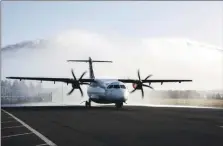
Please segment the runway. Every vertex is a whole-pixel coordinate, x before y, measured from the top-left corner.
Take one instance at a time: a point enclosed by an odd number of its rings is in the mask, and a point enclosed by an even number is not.
[[[209,146],[223,146],[223,109],[209,109],[189,108],[155,107],[129,106],[125,105],[122,109],[117,110],[114,106],[108,106],[94,107],[87,109],[83,106],[69,106],[65,107],[61,106],[41,107],[5,107],[4,110],[10,113],[37,131],[54,144],[60,146],[87,146],[91,145],[104,146],[150,146],[148,145],[157,146]],[[2,125],[1,134],[2,146],[13,146],[17,145],[30,146],[51,145],[47,143],[37,135],[24,126],[8,114],[2,111],[1,113]],[[12,137],[3,137],[9,135],[15,135],[20,133],[31,133]],[[5,127],[15,127],[13,128],[8,128],[2,129]]]

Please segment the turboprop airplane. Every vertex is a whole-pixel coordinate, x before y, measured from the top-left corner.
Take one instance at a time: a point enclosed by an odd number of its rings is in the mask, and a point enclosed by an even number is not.
[[[116,108],[121,108],[126,101],[127,101],[129,94],[134,92],[137,90],[141,90],[142,95],[142,99],[144,96],[144,92],[143,87],[147,87],[152,89],[154,88],[150,86],[151,83],[161,83],[161,85],[165,82],[192,82],[192,80],[178,80],[148,79],[153,75],[149,75],[143,80],[142,80],[140,75],[140,71],[138,69],[138,80],[136,79],[99,79],[95,78],[93,67],[92,63],[98,63],[107,62],[112,63],[112,61],[111,61],[92,60],[90,56],[88,60],[66,60],[69,62],[84,62],[89,63],[89,72],[90,78],[83,78],[83,76],[87,73],[85,72],[83,73],[79,79],[77,79],[73,71],[73,68],[71,71],[73,78],[59,78],[37,77],[7,77],[5,78],[10,79],[29,80],[35,80],[44,81],[63,82],[67,84],[68,85],[69,84],[73,85],[71,91],[66,95],[71,95],[72,93],[75,89],[79,89],[81,93],[81,94],[83,98],[83,92],[81,88],[81,85],[89,85],[87,89],[87,93],[89,98],[88,101],[85,101],[85,106],[87,107],[91,107],[91,102],[93,102],[101,104],[108,104],[115,103]],[[129,92],[124,83],[132,83],[134,89],[130,92]],[[148,85],[143,83],[149,83],[149,85]]]

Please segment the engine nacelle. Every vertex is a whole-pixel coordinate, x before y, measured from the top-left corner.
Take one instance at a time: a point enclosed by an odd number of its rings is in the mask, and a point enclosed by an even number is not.
[[[134,83],[132,85],[134,89],[138,86],[136,85],[138,84]]]
[[[77,83],[73,83],[72,86],[74,89],[77,89],[81,86]]]

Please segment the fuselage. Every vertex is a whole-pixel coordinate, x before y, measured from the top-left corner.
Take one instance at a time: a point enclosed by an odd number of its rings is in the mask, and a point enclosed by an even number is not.
[[[129,94],[128,90],[124,84],[124,83],[121,82],[114,79],[96,79],[94,74],[93,67],[93,63],[98,63],[107,62],[111,63],[112,61],[93,60],[92,60],[90,56],[88,60],[72,60],[75,62],[85,62],[89,63],[89,77],[95,81],[93,82],[91,82],[89,86],[87,88],[87,93],[89,97],[89,101],[86,101],[86,106],[90,106],[91,101],[95,102],[96,103],[105,103],[103,104],[115,103],[116,107],[122,107],[124,101],[125,103],[127,99]]]
[[[106,104],[113,103],[122,103],[127,101],[129,94],[129,92],[127,88],[124,83],[121,82],[116,80],[108,79],[95,79],[96,82],[92,82],[88,87],[87,89],[87,93],[89,97],[90,100],[96,103],[102,103]]]

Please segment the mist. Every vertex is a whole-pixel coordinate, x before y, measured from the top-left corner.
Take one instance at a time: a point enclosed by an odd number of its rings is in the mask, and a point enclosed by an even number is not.
[[[21,48],[9,51],[9,50],[2,51],[2,79],[4,80],[6,76],[52,77],[72,77],[71,72],[72,67],[78,79],[84,71],[88,71],[88,63],[72,63],[65,61],[69,59],[88,59],[88,57],[99,60],[112,60],[114,63],[93,64],[96,78],[104,77],[117,78],[133,78],[137,79],[137,69],[140,69],[141,78],[145,78],[149,74],[153,74],[152,79],[192,79],[194,82],[184,83],[168,83],[161,85],[156,83],[152,84],[155,90],[204,90],[223,89],[223,50],[221,48],[186,38],[136,38],[120,35],[98,34],[100,33],[74,29],[72,30],[67,30],[58,34],[51,38],[44,38],[48,41],[42,45],[38,45],[34,48]],[[87,98],[86,89],[85,85],[81,88],[84,90],[85,97],[82,99],[78,90],[77,90],[70,96],[66,96],[66,93],[71,89],[70,85],[59,83],[55,83],[43,82],[43,87],[50,87],[59,89],[53,94],[54,101],[61,102],[75,102],[79,103]],[[141,101],[141,92],[138,91],[130,95],[129,102],[136,102]],[[149,95],[150,88],[145,88],[145,97]],[[132,90],[132,84],[128,85],[129,90]],[[144,99],[144,101],[149,101],[149,97]],[[89,77],[88,73],[85,78]],[[39,81],[33,81],[34,83]]]

